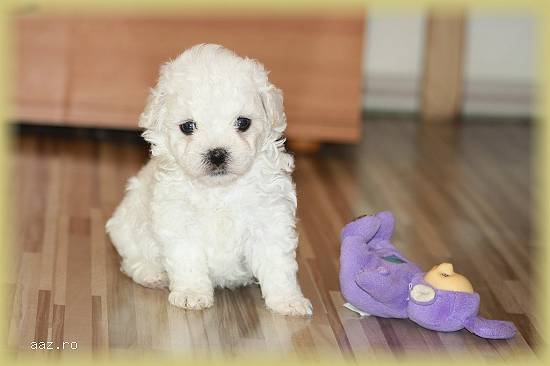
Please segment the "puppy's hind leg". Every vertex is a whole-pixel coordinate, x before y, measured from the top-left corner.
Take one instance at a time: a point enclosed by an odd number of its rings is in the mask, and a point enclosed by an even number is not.
[[[133,279],[137,283],[145,287],[152,288],[164,288],[168,287],[169,283],[168,277],[166,272],[158,262],[158,264],[150,261],[144,257],[134,257],[132,258],[124,258],[120,266],[121,271]]]
[[[118,249],[121,245],[114,244],[122,258],[122,262],[120,267],[121,271],[131,278],[140,285],[151,288],[161,288],[168,287],[168,277],[161,262],[156,244],[143,242],[143,238],[138,239],[134,237],[134,240],[129,241],[124,244],[124,250]],[[110,232],[113,243],[122,244],[120,240],[116,240],[117,235]]]
[[[143,238],[139,238],[134,237],[129,240],[121,239],[117,234],[115,230],[110,231],[111,239],[122,258],[122,262],[120,267],[121,271],[131,278],[140,285],[151,288],[159,288],[168,287],[168,277],[159,256],[157,244],[153,242],[151,237],[150,242],[145,242]]]
[[[168,287],[169,282],[168,277],[161,260],[159,246],[150,233],[145,223],[143,215],[141,210],[131,209],[127,209],[128,201],[133,198],[131,196],[125,198],[111,219],[107,222],[106,227],[112,242],[122,259],[120,270],[139,284],[146,287],[157,288]]]

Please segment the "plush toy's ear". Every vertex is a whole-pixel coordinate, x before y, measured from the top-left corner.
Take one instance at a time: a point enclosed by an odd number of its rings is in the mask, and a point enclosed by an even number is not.
[[[168,73],[171,67],[171,62],[161,65],[159,79],[156,86],[150,91],[144,110],[140,115],[138,123],[139,127],[150,130],[155,130],[159,129],[166,114],[166,102]]]
[[[466,329],[480,337],[484,338],[493,339],[505,339],[512,338],[516,332],[516,328],[513,323],[507,321],[493,320],[489,320],[478,316],[476,317],[471,317],[466,320],[464,325]]]
[[[380,228],[376,235],[375,235],[374,239],[389,240],[393,233],[395,224],[395,220],[393,214],[388,211],[384,211],[377,214],[376,213],[376,217],[380,220]]]

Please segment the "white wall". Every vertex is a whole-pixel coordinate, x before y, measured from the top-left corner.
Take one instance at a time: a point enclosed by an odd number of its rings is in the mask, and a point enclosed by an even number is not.
[[[464,115],[530,116],[534,115],[533,100],[533,92],[536,82],[536,24],[533,17],[525,13],[491,14],[473,11],[469,14],[466,28],[464,69],[464,97],[462,111]],[[374,10],[369,12],[366,32],[364,52],[365,84],[365,108],[369,111],[417,112],[419,108],[419,100],[423,63],[425,36],[426,13],[421,11],[413,12],[391,13]]]
[[[366,82],[365,83],[365,109],[370,110],[384,110],[413,111],[417,110],[419,106],[417,97],[422,66],[424,43],[425,21],[424,13],[420,11],[413,12],[393,13],[369,11],[369,17],[366,23],[366,32],[364,52]]]
[[[536,37],[535,20],[528,14],[505,14],[497,15],[478,12],[472,12],[469,16],[466,33],[465,75],[463,113],[467,115],[533,115],[533,90],[536,83],[536,45],[537,41]]]

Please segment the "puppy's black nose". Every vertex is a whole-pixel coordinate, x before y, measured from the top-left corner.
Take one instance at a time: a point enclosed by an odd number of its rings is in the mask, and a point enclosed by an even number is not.
[[[207,153],[207,158],[209,162],[213,165],[218,167],[222,165],[226,162],[228,156],[228,152],[226,149],[222,148],[216,148],[209,150]]]

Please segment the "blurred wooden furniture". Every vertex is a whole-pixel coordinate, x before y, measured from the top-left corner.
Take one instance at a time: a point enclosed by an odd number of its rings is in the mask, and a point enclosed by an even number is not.
[[[425,57],[424,78],[423,82],[421,115],[423,121],[432,122],[446,122],[454,120],[459,115],[462,98],[464,41],[465,27],[465,15],[458,12],[447,13],[439,11],[432,11],[428,17]]]
[[[289,123],[287,134],[290,140],[312,144],[325,141],[346,142],[358,141],[360,134],[361,96],[361,67],[364,12],[355,16],[341,17],[301,16],[211,16],[205,17],[180,15],[160,16],[75,16],[31,15],[20,16],[15,19],[15,36],[17,73],[14,98],[15,110],[14,120],[43,124],[130,129],[137,129],[137,118],[143,108],[148,91],[156,82],[159,65],[176,56],[184,49],[198,43],[219,43],[243,56],[260,59],[271,72],[271,80],[284,91],[286,111]]]

